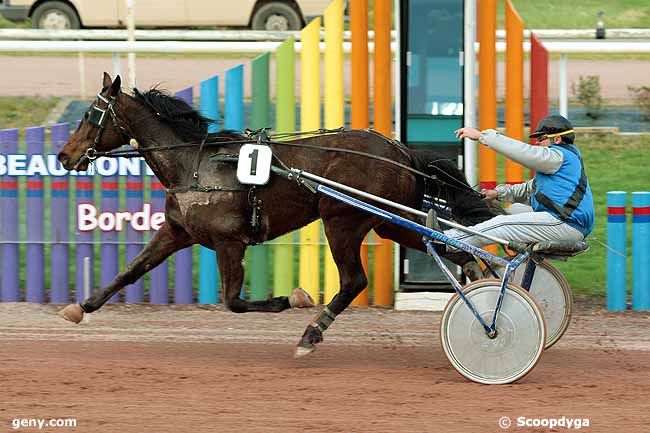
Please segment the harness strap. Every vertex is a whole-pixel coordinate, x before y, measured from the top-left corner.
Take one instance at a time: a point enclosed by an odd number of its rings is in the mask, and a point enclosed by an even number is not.
[[[584,169],[584,165],[581,155],[571,146],[562,144],[560,146],[573,153],[578,157],[581,165],[581,175],[579,181],[570,197],[562,207],[561,207],[546,195],[539,191],[535,194],[535,198],[543,205],[547,208],[557,213],[560,218],[564,221],[568,221],[581,202],[586,192],[587,182],[587,178]]]

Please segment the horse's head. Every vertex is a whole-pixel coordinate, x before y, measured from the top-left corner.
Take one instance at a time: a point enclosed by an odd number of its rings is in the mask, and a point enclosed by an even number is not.
[[[121,79],[119,75],[112,81],[110,75],[105,72],[103,78],[103,87],[85,114],[78,127],[64,146],[57,158],[67,170],[86,170],[90,162],[95,159],[97,152],[115,149],[125,144],[125,133],[118,121],[116,110],[120,97]]]

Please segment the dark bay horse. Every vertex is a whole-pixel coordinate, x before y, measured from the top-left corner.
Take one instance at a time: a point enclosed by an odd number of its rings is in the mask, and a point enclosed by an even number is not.
[[[371,228],[381,237],[390,239],[407,247],[423,250],[422,236],[355,209],[343,203],[314,193],[296,183],[274,175],[266,186],[256,188],[255,196],[262,204],[258,226],[251,225],[253,209],[248,188],[236,182],[235,164],[208,159],[216,153],[237,154],[242,144],[242,135],[229,131],[207,134],[209,121],[183,101],[155,89],[142,93],[135,89],[132,96],[121,91],[121,80],[118,75],[114,81],[105,72],[102,90],[58,156],[59,160],[67,170],[85,170],[94,156],[120,147],[131,140],[167,190],[164,224],[142,251],[110,284],[79,304],[71,304],[62,311],[63,318],[78,323],[85,313],[96,311],[115,293],[137,280],[178,250],[197,244],[215,250],[226,306],[233,312],[279,312],[291,307],[314,306],[307,293],[298,288],[291,297],[277,297],[262,301],[248,301],[239,298],[244,276],[242,261],[247,245],[273,239],[321,218],[340,277],[340,291],[307,327],[295,351],[298,356],[311,352],[323,338],[323,333],[367,284],[360,256],[360,245]],[[298,168],[414,208],[421,206],[425,183],[415,174],[391,162],[412,166],[418,158],[414,153],[395,141],[371,131],[353,130],[289,140],[297,146],[272,144],[273,154],[288,166]],[[446,198],[455,218],[464,224],[471,224],[493,217],[494,213],[467,184],[461,172],[449,163],[441,162],[427,168],[440,178],[462,183],[463,188],[446,188]],[[472,257],[451,255],[450,259],[462,265]],[[432,188],[437,196],[445,188],[442,182]],[[321,147],[352,150],[348,151],[325,150]],[[364,156],[361,152],[375,155],[381,159]],[[190,188],[198,183],[202,188]]]

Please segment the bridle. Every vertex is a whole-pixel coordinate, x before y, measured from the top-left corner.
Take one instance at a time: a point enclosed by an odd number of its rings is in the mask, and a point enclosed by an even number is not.
[[[129,141],[130,137],[125,128],[120,125],[114,107],[117,101],[117,97],[105,97],[98,92],[96,99],[88,110],[87,122],[92,125],[98,128],[97,133],[94,139],[92,146],[87,149],[83,156],[77,163],[73,169],[76,170],[85,159],[89,160],[91,164],[98,157],[98,153],[96,149],[104,132],[106,126],[107,112],[110,117],[114,126],[121,134],[123,138],[126,138],[125,142]],[[101,101],[108,105],[105,109],[98,106]]]

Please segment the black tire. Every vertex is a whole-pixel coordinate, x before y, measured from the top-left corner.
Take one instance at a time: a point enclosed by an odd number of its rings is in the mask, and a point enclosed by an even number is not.
[[[276,31],[293,30],[300,30],[302,27],[302,19],[299,12],[290,5],[282,2],[272,2],[264,4],[256,10],[251,20],[251,28],[254,30],[272,30]]]
[[[74,8],[64,2],[56,1],[47,1],[37,6],[32,15],[32,28],[51,29],[80,29],[80,20]],[[52,17],[49,21],[50,24],[59,24],[54,26],[48,26],[48,17]]]

